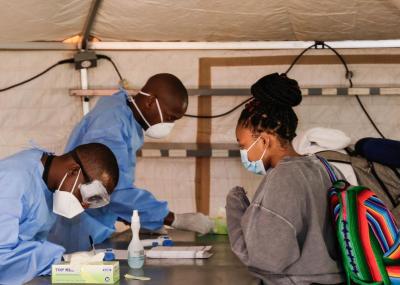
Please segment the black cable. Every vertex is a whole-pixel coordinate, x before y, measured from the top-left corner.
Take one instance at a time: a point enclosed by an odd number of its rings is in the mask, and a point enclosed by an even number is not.
[[[378,133],[381,137],[385,139],[386,138],[379,129],[365,108],[358,95],[355,96],[360,106],[370,122],[374,128]]]
[[[0,89],[0,92],[3,92],[16,87],[20,86],[33,80],[41,76],[49,71],[55,67],[59,65],[65,64],[68,63],[74,63],[74,59],[72,58],[69,59],[61,60],[54,64],[38,74],[31,77],[23,81],[12,85],[4,88]]]
[[[349,83],[349,87],[352,88],[353,86],[352,78],[353,74],[349,69],[346,62],[340,53],[335,49],[328,45],[324,42],[315,42],[314,44],[310,46],[305,49],[297,56],[284,74],[287,74],[293,67],[301,57],[302,56],[309,50],[314,47],[317,48],[321,44],[322,48],[326,47],[332,51],[339,59],[343,65],[346,71],[345,77],[348,79]],[[358,95],[355,95],[356,99],[365,115],[379,135],[383,138],[385,138],[385,137],[379,129],[367,111]]]
[[[74,63],[74,58],[71,58],[67,59],[61,60],[47,68],[43,71],[23,81],[1,89],[0,88],[0,92],[3,92],[11,89],[25,84],[43,75],[52,69],[59,65],[70,63],[70,64]],[[105,55],[97,55],[99,59],[105,59],[109,61],[112,64],[120,79],[123,80],[123,78],[116,65],[113,60],[109,57]]]
[[[185,117],[195,118],[204,119],[210,119],[222,117],[231,113],[246,103],[253,99],[254,98],[249,98],[245,100],[238,105],[233,108],[229,110],[224,113],[216,115],[198,115],[184,114]]]
[[[347,78],[349,82],[350,88],[354,87],[353,86],[352,79],[353,74],[349,69],[347,65],[347,64],[344,59],[336,50],[325,43],[323,43],[323,47],[328,47],[331,51],[335,53],[338,58],[339,58],[343,65],[346,71],[345,78]]]
[[[312,48],[317,46],[317,43],[314,43],[314,44],[308,47],[301,52],[294,60],[284,74],[286,75],[286,74],[290,72],[290,71],[301,57],[309,50]]]
[[[203,119],[211,119],[215,118],[222,117],[231,113],[252,99],[253,98],[249,98],[242,102],[238,105],[231,109],[221,114],[215,115],[200,115],[184,114],[185,117]],[[96,56],[100,59],[105,59],[112,63],[112,64],[120,79],[121,80],[123,80],[123,78],[116,65],[111,58],[105,55],[99,54]]]
[[[346,77],[349,81],[350,87],[354,87],[351,79],[353,74],[349,69],[343,57],[333,48],[323,42],[315,42],[314,44],[308,47],[301,52],[295,59],[291,64],[284,74],[289,73],[294,66],[301,57],[309,50],[314,47],[316,48],[320,45],[328,48],[336,54],[345,68],[346,72]],[[22,85],[27,83],[43,75],[55,67],[63,64],[70,63],[74,63],[74,57],[69,59],[61,60],[54,64],[49,67],[43,71],[23,81],[4,88],[0,89],[0,93]],[[185,117],[204,119],[210,119],[222,117],[227,115],[233,112],[240,107],[251,100],[253,98],[248,98],[242,102],[231,109],[221,114],[215,115],[200,115],[184,114]],[[365,108],[360,99],[358,95],[355,96],[360,106],[370,122],[382,138],[386,138],[385,137],[376,125]],[[113,66],[120,80],[124,80],[122,76],[114,61],[108,56],[100,54],[96,56],[100,59],[105,59],[109,61]]]
[[[121,80],[123,80],[123,78],[121,74],[113,60],[108,56],[107,55],[97,54],[97,57],[100,59],[105,59],[107,60],[112,64],[120,79]]]
[[[238,105],[222,114],[214,115],[206,116],[208,115],[198,115],[184,114],[185,117],[195,118],[202,119],[209,119],[218,118],[227,115],[231,113],[243,105],[253,99],[251,98],[249,98],[242,102]],[[317,43],[314,43],[314,44],[310,46],[301,52],[295,59],[291,64],[285,73],[286,74],[288,73],[301,57],[304,53],[305,53],[310,49],[317,46]]]
[[[298,61],[306,52],[315,47],[316,48],[321,45],[323,48],[326,47],[333,51],[339,58],[343,65],[344,65],[346,72],[346,77],[349,81],[350,87],[354,86],[353,85],[351,78],[353,73],[349,70],[347,65],[345,61],[341,55],[333,48],[323,42],[315,42],[315,43],[306,48],[298,55],[296,57],[284,74],[285,74],[289,73],[294,66]],[[227,115],[231,113],[252,99],[253,98],[249,98],[242,102],[238,105],[224,113],[216,115],[212,115],[208,116],[204,115],[197,115],[185,114],[184,116],[192,118],[206,119],[210,119],[217,118]]]
[[[366,109],[358,95],[355,95],[356,99],[365,115],[372,125],[378,134],[383,138],[385,138],[385,137],[381,131],[379,129],[375,123]],[[346,77],[349,81],[350,85],[350,87],[353,87],[353,84],[351,79],[353,75],[351,71],[349,70],[347,65],[344,59],[343,58],[335,49],[324,43],[322,44],[327,47],[335,53],[339,58],[344,66],[346,70]]]

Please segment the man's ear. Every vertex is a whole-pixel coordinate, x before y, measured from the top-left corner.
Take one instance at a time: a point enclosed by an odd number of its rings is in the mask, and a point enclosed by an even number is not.
[[[153,96],[146,97],[144,104],[146,108],[150,109],[154,103],[155,105],[156,103],[156,97],[152,95]]]
[[[67,170],[68,175],[77,175],[79,171],[80,167],[78,164],[75,163],[69,167],[68,172]]]

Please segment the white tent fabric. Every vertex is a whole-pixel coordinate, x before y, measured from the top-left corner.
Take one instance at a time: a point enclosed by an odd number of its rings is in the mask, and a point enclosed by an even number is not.
[[[0,0],[0,42],[19,42],[42,41],[61,41],[75,35],[81,33],[90,7],[91,1],[84,1],[74,0],[70,1],[56,0],[52,1],[40,0],[22,0],[14,1]]]
[[[101,41],[218,41],[355,40],[400,39],[400,0],[334,0],[330,1],[300,0],[275,1],[257,0],[240,1],[236,0],[134,0],[103,0],[90,33]],[[69,96],[69,90],[81,88],[79,72],[70,65],[62,65],[28,84],[0,93],[0,159],[30,146],[31,141],[58,154],[62,152],[71,129],[82,117],[82,98]],[[93,1],[65,0],[22,0],[14,1],[0,0],[0,44],[34,42],[59,42],[81,33]],[[300,50],[242,50],[130,51],[97,51],[111,57],[134,88],[140,88],[152,74],[164,72],[176,74],[188,88],[199,88],[202,70],[201,61],[206,58],[217,58],[230,61],[236,58],[251,58],[254,64],[258,57],[296,56]],[[196,211],[195,179],[196,173],[195,158],[138,158],[136,185],[149,190],[160,199],[166,199],[174,212]],[[338,128],[348,134],[353,142],[364,136],[378,136],[353,96],[307,96],[295,110],[299,117],[299,132],[314,127]],[[0,88],[22,81],[60,60],[73,57],[76,51],[62,51],[0,50]],[[214,214],[225,205],[225,197],[231,187],[241,185],[252,195],[262,177],[244,171],[239,158],[212,158],[210,164],[210,213]],[[288,67],[286,63],[275,65],[223,65],[210,67],[210,88],[247,88],[261,76],[274,72],[283,72]],[[387,137],[400,140],[400,96],[366,96],[361,98],[378,126]],[[301,87],[348,87],[342,64],[315,64],[295,66],[289,75],[299,81]],[[366,62],[349,66],[354,73],[354,86],[398,86],[399,64]],[[210,142],[235,144],[236,140],[234,131],[240,109],[228,116],[212,120]],[[99,60],[97,68],[88,70],[89,88],[116,88],[118,79],[110,64]],[[199,131],[196,119],[184,118],[178,121],[171,135],[161,142],[195,143]],[[213,114],[219,114],[249,97],[239,96],[214,96],[211,108]],[[373,55],[400,55],[400,48],[388,49],[338,50],[345,55],[360,55],[367,58]],[[199,98],[191,95],[188,113],[197,114]],[[313,50],[312,55],[332,55],[328,50]],[[90,101],[91,106],[97,102],[95,98]]]
[[[323,40],[327,41],[342,40],[400,39],[400,30],[398,26],[400,19],[400,0],[335,0],[329,1],[307,0],[269,1],[261,0],[236,1],[228,0],[178,0],[174,1],[166,0],[104,0],[100,7],[91,33],[102,41],[248,41]],[[0,0],[0,42],[60,41],[81,33],[90,8],[91,1],[69,0],[20,0],[16,1]]]
[[[41,77],[25,85],[0,93],[0,157],[4,157],[30,146],[29,140],[34,140],[38,145],[61,154],[71,129],[82,118],[82,107],[81,98],[69,96],[69,90],[80,88],[79,72],[73,69],[73,65],[62,65]],[[203,58],[224,58],[295,55],[300,51],[294,50],[273,51],[114,51],[102,52],[113,58],[122,73],[134,88],[140,88],[151,75],[160,72],[169,72],[178,76],[188,88],[199,88],[199,61]],[[153,192],[158,198],[168,200],[173,211],[182,212],[195,210],[195,167],[194,158],[139,158],[137,166],[137,185]],[[353,143],[359,138],[367,136],[378,136],[361,110],[353,96],[305,96],[301,105],[294,109],[299,117],[299,132],[314,127],[338,128],[351,137]],[[224,207],[226,194],[232,186],[242,185],[250,194],[254,192],[261,178],[247,172],[241,165],[239,158],[212,158],[210,167],[210,205],[211,214],[216,214],[219,207]],[[0,87],[4,87],[20,81],[40,71],[61,59],[70,58],[75,53],[71,51],[0,51],[1,70]],[[288,65],[276,65],[250,66],[220,66],[211,68],[211,88],[247,88],[260,77],[268,73],[284,71]],[[360,96],[363,102],[378,126],[387,137],[400,140],[400,96]],[[316,64],[296,66],[289,75],[298,80],[302,87],[317,86],[347,86],[342,67],[339,63],[335,65]],[[353,79],[355,86],[397,86],[400,75],[400,66],[396,64],[355,64],[349,66],[355,75]],[[212,120],[211,143],[227,143],[234,144],[236,140],[234,131],[240,109],[228,116]],[[117,88],[118,79],[111,65],[105,61],[99,61],[98,67],[88,70],[89,88]],[[178,121],[172,133],[164,142],[196,143],[197,119],[185,118]],[[248,97],[242,96],[217,96],[212,98],[212,114],[220,114]],[[399,55],[400,49],[376,49],[372,50],[339,50],[345,55],[355,54],[362,55],[374,54]],[[197,114],[198,96],[190,96],[188,113]],[[311,55],[331,55],[326,51],[312,51]],[[96,99],[91,99],[91,106],[95,105]],[[157,174],[156,180],[153,174]]]
[[[328,1],[306,0],[268,1],[259,0],[237,1],[224,0],[214,1],[183,0],[175,1],[161,0],[145,1],[119,1],[106,1],[99,11],[99,17],[94,28],[94,34],[103,40],[146,41],[227,41],[268,40],[326,40],[388,39],[399,38],[400,34],[398,27],[400,20],[399,8],[387,0],[340,0]]]

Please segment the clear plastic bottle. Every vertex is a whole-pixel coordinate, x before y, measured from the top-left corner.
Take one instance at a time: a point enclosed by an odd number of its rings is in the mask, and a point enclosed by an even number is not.
[[[137,210],[134,210],[133,213],[131,220],[132,239],[129,245],[128,250],[128,263],[130,267],[134,269],[138,269],[143,267],[145,258],[143,245],[142,244],[139,238],[140,223],[140,219]]]

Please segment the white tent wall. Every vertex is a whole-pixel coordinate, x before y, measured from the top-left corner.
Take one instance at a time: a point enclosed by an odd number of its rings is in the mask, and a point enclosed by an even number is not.
[[[69,96],[69,89],[81,88],[79,72],[74,70],[72,64],[57,67],[45,75],[25,85],[0,94],[0,156],[4,157],[29,146],[29,140],[33,140],[42,147],[61,153],[71,130],[82,116],[81,98]],[[161,72],[169,72],[178,76],[188,88],[198,88],[202,70],[201,58],[220,58],[293,56],[301,52],[297,50],[243,51],[194,51],[97,51],[113,58],[124,77],[128,79],[133,88],[140,88],[150,75]],[[195,211],[196,206],[195,195],[195,158],[145,158],[139,158],[136,173],[136,184],[154,193],[157,198],[169,201],[171,209],[177,212]],[[377,135],[358,105],[353,96],[304,96],[303,102],[296,110],[300,120],[299,131],[318,126],[338,128],[349,134],[354,142],[361,137]],[[226,192],[235,185],[242,185],[252,194],[255,190],[261,178],[246,172],[242,167],[238,158],[212,158],[210,166],[210,214],[215,215],[219,207],[224,207]],[[7,86],[36,74],[60,59],[71,58],[73,51],[0,51],[1,69],[0,86]],[[235,66],[229,64],[225,66],[211,67],[210,88],[247,88],[260,77],[268,73],[285,71],[288,64]],[[361,99],[379,127],[388,138],[400,139],[400,96],[362,96]],[[342,64],[295,65],[289,76],[298,80],[302,87],[344,87],[348,86]],[[354,72],[353,85],[366,87],[399,86],[400,66],[396,64],[349,64],[350,69]],[[240,109],[228,116],[211,121],[210,143],[235,143],[234,130]],[[118,79],[111,65],[107,61],[98,61],[98,67],[88,71],[89,88],[117,88]],[[197,134],[197,119],[184,118],[178,121],[175,130],[164,142],[195,143]],[[234,106],[247,97],[240,96],[214,96],[212,100],[212,114],[218,114]],[[400,55],[400,49],[374,49],[372,50],[339,50],[344,55],[356,54],[361,55]],[[188,113],[197,114],[198,96],[190,96]],[[308,55],[332,55],[328,50],[312,50]],[[97,99],[91,99],[92,106]]]
[[[25,85],[0,93],[0,157],[6,156],[36,144],[58,153],[62,151],[69,132],[82,115],[81,101],[68,95],[69,87],[79,87],[80,81],[79,73],[73,70],[71,66],[63,65],[55,68],[44,76]],[[38,51],[0,51],[0,86],[8,86],[21,81],[36,74],[58,61],[72,56],[72,52]]]

